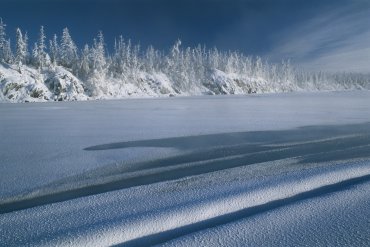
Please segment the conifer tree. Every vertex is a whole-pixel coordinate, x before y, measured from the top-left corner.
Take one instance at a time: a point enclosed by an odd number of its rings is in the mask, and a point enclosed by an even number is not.
[[[54,33],[53,39],[49,41],[49,46],[51,61],[56,66],[59,59],[59,55],[60,49],[57,39],[57,35],[55,34]]]
[[[38,62],[39,54],[38,44],[35,42],[33,46],[32,53],[32,62],[36,67],[38,66]]]
[[[61,65],[65,66],[69,68],[72,68],[74,64],[76,64],[78,58],[77,49],[77,48],[69,32],[68,28],[64,28],[63,31],[61,40],[60,51],[60,59]]]
[[[42,26],[41,25],[40,29],[38,41],[36,45],[37,45],[37,56],[35,57],[36,59],[36,66],[40,67],[38,68],[43,68],[47,63],[48,58],[47,57],[45,40],[46,38],[44,31],[44,27]],[[34,51],[34,55],[36,54]]]
[[[7,63],[11,62],[12,58],[12,53],[10,45],[10,40],[7,40],[6,38],[6,34],[5,29],[6,25],[7,24],[3,23],[2,18],[0,18],[0,62],[7,62]]]
[[[26,51],[27,53],[26,45],[21,31],[18,27],[16,30],[16,49],[15,58],[15,62],[20,64],[24,64],[26,60]]]
[[[24,36],[24,37],[23,41],[24,39],[25,55],[25,62],[27,65],[30,61],[28,60],[30,60],[30,56],[28,46],[28,33],[26,32]]]
[[[88,45],[86,44],[83,50],[81,55],[81,59],[79,69],[80,73],[78,74],[83,78],[87,78],[90,72],[90,50]]]
[[[3,23],[2,18],[0,18],[0,61],[3,61],[3,63],[5,59],[4,58],[4,53],[6,41],[6,37],[5,30],[6,24]]]
[[[94,39],[94,46],[92,51],[93,69],[100,73],[103,73],[104,69],[106,64],[105,51],[104,37],[102,32],[100,31],[98,34],[98,40]]]

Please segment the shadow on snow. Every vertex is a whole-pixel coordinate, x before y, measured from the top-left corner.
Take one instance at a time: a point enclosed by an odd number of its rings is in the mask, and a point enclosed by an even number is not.
[[[101,152],[105,150],[135,147],[168,147],[180,149],[184,154],[171,157],[136,163],[131,166],[108,165],[82,175],[73,176],[45,186],[46,190],[42,193],[7,202],[0,203],[0,213],[6,213],[65,200],[137,186],[178,179],[185,177],[271,161],[289,158],[297,158],[301,164],[346,160],[358,158],[370,158],[370,123],[363,124],[320,126],[312,126],[286,130],[227,133],[195,136],[112,143],[88,147],[83,150],[90,152]],[[65,189],[65,184],[69,185],[69,189]],[[47,188],[54,188],[48,192]]]

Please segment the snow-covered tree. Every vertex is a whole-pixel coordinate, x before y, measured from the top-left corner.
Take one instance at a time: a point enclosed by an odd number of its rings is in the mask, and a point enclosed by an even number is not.
[[[31,57],[32,57],[31,59],[31,63],[35,65],[36,66],[38,66],[39,53],[38,44],[35,42],[33,46]]]
[[[144,63],[145,69],[149,72],[154,72],[156,69],[156,65],[157,65],[159,61],[158,57],[158,53],[156,51],[153,47],[154,46],[149,46],[146,52],[145,53]]]
[[[98,40],[94,39],[94,45],[92,49],[92,56],[93,70],[95,70],[100,73],[103,73],[105,68],[106,63],[105,50],[105,46],[103,33],[100,31],[98,34]]]
[[[114,53],[112,59],[112,63],[111,63],[110,68],[111,74],[112,72],[114,76],[122,76],[125,70],[126,65],[125,64],[125,44],[124,40],[122,36],[120,36],[118,40],[116,39],[115,38]]]
[[[12,61],[13,55],[12,57],[11,45],[10,40],[7,40],[6,38],[6,34],[5,29],[6,25],[7,24],[3,23],[2,18],[0,18],[0,62],[5,62],[9,63]]]
[[[8,63],[12,63],[13,61],[13,53],[11,47],[11,43],[10,39],[9,39],[5,41],[3,52],[4,61]]]
[[[29,38],[28,37],[28,33],[26,32],[24,36],[25,51],[26,55],[26,61],[24,61],[28,64],[30,61],[29,62],[30,58],[30,55],[28,43]]]
[[[57,40],[57,36],[55,33],[52,40],[49,40],[49,46],[51,62],[55,65],[56,65],[58,60],[59,60],[59,56],[60,48]]]
[[[90,72],[90,50],[88,45],[86,44],[82,52],[80,60],[79,69],[79,76],[83,78],[87,78]]]
[[[218,69],[219,67],[220,57],[219,50],[218,52],[217,48],[213,48],[215,49],[209,51],[208,58],[209,58],[208,61],[208,66],[212,69]]]
[[[294,79],[294,77],[292,67],[290,61],[291,60],[284,60],[282,63],[282,69],[283,77],[283,81],[287,83],[293,83]]]
[[[60,64],[69,68],[73,68],[74,63],[75,65],[78,59],[77,48],[69,32],[68,28],[64,28],[63,31],[61,40],[60,51]]]
[[[45,40],[46,38],[44,30],[44,26],[41,26],[40,29],[38,43],[38,47],[39,53],[45,53],[46,47]]]
[[[38,40],[35,47],[34,46],[33,54],[34,62],[37,67],[42,68],[48,64],[48,62],[50,59],[47,53],[46,52],[46,47],[45,40],[46,38],[43,25],[40,28]]]
[[[3,23],[2,18],[0,18],[0,61],[6,62],[5,61],[4,52],[5,50],[6,40],[6,36],[5,29],[6,25],[7,24]]]
[[[15,62],[18,63],[23,64],[26,62],[27,50],[26,44],[21,31],[18,27],[16,30],[16,45]]]
[[[263,77],[263,63],[261,57],[257,56],[256,61],[255,59],[254,74],[255,76],[260,78]]]

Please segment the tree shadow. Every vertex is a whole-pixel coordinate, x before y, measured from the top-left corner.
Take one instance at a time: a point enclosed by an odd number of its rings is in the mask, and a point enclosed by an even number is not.
[[[42,187],[43,193],[32,193],[22,198],[0,203],[0,214],[28,208],[121,189],[178,179],[190,176],[213,172],[237,167],[290,158],[299,159],[298,164],[303,164],[323,162],[331,162],[359,158],[370,158],[370,123],[363,124],[316,126],[312,126],[286,130],[227,133],[196,136],[179,137],[103,144],[84,148],[89,152],[136,147],[167,147],[176,148],[183,151],[182,154],[171,157],[135,163],[130,166],[107,165],[86,173],[69,177]]]

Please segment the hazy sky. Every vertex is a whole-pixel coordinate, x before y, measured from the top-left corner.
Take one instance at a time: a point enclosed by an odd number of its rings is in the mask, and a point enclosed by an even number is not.
[[[150,44],[159,49],[168,49],[179,37],[185,46],[200,44],[225,50],[238,50],[251,55],[261,55],[275,61],[289,58],[295,63],[311,69],[359,71],[370,72],[370,0],[228,0],[65,0],[0,0],[0,14],[7,26],[7,33],[13,40],[16,26],[28,32],[32,40],[36,38],[40,24],[44,25],[48,37],[55,33],[60,34],[63,27],[69,27],[73,38],[80,45],[91,42],[100,29],[104,32],[107,44],[111,46],[115,37],[122,34],[125,38],[129,38],[145,47]]]

